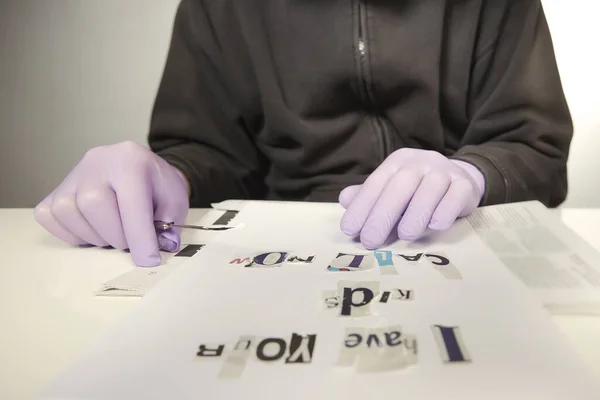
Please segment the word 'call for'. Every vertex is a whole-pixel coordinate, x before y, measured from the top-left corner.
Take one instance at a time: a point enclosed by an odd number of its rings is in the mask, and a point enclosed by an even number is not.
[[[432,266],[447,279],[462,279],[460,272],[443,252],[419,253],[413,255],[403,254],[395,254],[387,250],[379,250],[366,254],[339,253],[327,266],[327,271],[342,272],[364,271],[372,269],[377,264],[382,275],[398,275],[396,264],[411,264],[423,262]],[[289,264],[311,264],[315,259],[315,255],[303,255],[281,251],[272,251],[259,254],[253,257],[236,258],[232,260],[228,264],[240,264],[248,268],[268,268],[279,267]]]

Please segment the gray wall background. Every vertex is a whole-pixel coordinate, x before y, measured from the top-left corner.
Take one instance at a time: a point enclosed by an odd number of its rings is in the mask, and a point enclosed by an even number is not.
[[[33,207],[58,184],[89,148],[130,139],[145,145],[150,113],[168,47],[173,17],[179,0],[0,0],[0,207]],[[576,133],[569,162],[570,194],[564,207],[600,207],[600,159],[597,155],[600,144],[600,62],[594,38],[600,37],[600,26],[594,19],[600,12],[600,3],[587,0],[543,0],[551,28],[564,86],[575,121]]]
[[[0,207],[34,207],[42,198],[56,187],[90,147],[130,140],[145,144],[151,109],[164,64],[173,20],[178,0],[0,0]]]

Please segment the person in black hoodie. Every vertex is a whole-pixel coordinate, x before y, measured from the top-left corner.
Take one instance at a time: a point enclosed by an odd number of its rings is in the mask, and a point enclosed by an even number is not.
[[[347,235],[358,236],[367,248],[378,248],[395,228],[400,239],[415,240],[428,229],[444,230],[479,206],[536,199],[551,208],[563,203],[567,193],[567,159],[574,129],[558,72],[551,37],[540,0],[260,0],[182,0],[177,11],[169,51],[153,110],[147,148],[128,142],[92,149],[58,187],[35,208],[38,221],[54,235],[72,244],[90,243],[130,249],[138,266],[160,264],[159,248],[174,252],[179,246],[179,231],[154,232],[152,220],[184,221],[189,206],[200,208],[227,198],[338,202],[346,209],[340,227]]]

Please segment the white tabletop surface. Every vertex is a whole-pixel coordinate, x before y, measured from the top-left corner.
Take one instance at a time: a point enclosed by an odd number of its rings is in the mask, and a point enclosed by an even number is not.
[[[35,222],[30,209],[0,209],[0,220],[4,228],[0,232],[0,247],[5,257],[0,269],[0,399],[31,399],[83,351],[95,339],[109,328],[138,302],[137,298],[94,297],[94,293],[106,281],[134,267],[128,254],[120,251],[94,248],[80,249],[70,247],[52,238]],[[600,380],[600,317],[574,316],[553,316],[556,323],[576,349],[588,363]],[[564,209],[555,211],[569,227],[600,250],[600,209]],[[190,210],[189,220],[198,221],[207,210]]]

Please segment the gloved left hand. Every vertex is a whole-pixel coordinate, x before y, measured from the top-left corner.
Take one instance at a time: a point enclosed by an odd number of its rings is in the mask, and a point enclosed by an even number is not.
[[[367,179],[362,185],[350,186],[343,190],[339,197],[340,203],[346,210],[341,222],[341,228],[344,233],[351,236],[360,236],[361,243],[368,249],[375,249],[383,245],[396,225],[399,238],[403,240],[416,240],[424,234],[427,228],[434,230],[444,230],[449,228],[457,218],[467,216],[480,204],[485,188],[485,181],[481,172],[471,164],[457,160],[451,160],[437,152],[425,150],[407,148],[398,150],[390,155]]]

